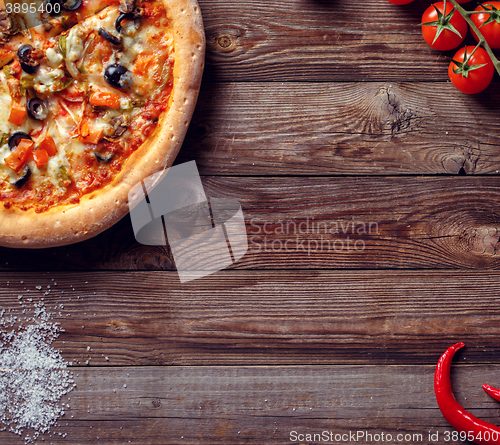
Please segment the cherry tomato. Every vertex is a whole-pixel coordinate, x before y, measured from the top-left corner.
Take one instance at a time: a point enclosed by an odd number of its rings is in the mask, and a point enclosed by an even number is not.
[[[461,70],[454,62],[450,62],[448,71],[449,77],[453,85],[460,91],[466,94],[475,94],[480,92],[487,88],[493,79],[494,71],[494,66],[487,52],[481,47],[477,48],[473,54],[475,46],[467,46],[458,51],[453,58],[456,62],[464,62],[465,51],[467,55],[466,65],[464,73],[456,73]]]
[[[414,1],[415,0],[387,0],[391,3],[397,5],[403,5],[408,4]]]
[[[492,10],[494,14],[486,13],[472,14],[471,18],[478,28],[490,47],[496,49],[500,49],[500,1],[487,1],[475,9],[475,11],[483,11]],[[479,40],[475,32],[473,30],[472,33],[477,42]]]
[[[447,51],[455,48],[461,44],[464,40],[468,30],[468,24],[458,11],[454,11],[452,16],[453,5],[447,1],[446,10],[443,18],[444,6],[444,2],[437,2],[427,8],[422,17],[422,33],[425,40],[432,48],[443,51]],[[439,13],[436,11],[436,7]]]

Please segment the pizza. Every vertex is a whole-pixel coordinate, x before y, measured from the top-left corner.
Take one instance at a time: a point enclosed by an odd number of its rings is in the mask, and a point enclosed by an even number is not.
[[[132,188],[143,180],[171,166],[181,146],[197,100],[204,63],[205,40],[200,10],[195,0],[44,0],[37,26],[20,28],[8,14],[0,14],[0,245],[18,248],[42,248],[70,244],[95,236],[113,225],[129,212],[128,194]]]

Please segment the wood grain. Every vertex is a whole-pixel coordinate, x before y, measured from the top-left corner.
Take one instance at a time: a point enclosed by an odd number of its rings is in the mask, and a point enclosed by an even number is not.
[[[65,331],[54,345],[62,351],[65,358],[83,367],[88,359],[90,366],[187,365],[242,365],[359,364],[372,365],[395,364],[434,364],[447,347],[459,341],[467,342],[462,361],[468,363],[499,363],[500,299],[498,292],[499,272],[458,271],[344,271],[340,272],[320,271],[269,272],[261,271],[226,271],[182,285],[176,274],[169,272],[91,273],[3,274],[0,279],[0,308],[16,310],[20,308],[19,294],[27,308],[41,298]]]
[[[500,89],[492,89],[482,95],[471,97],[458,92],[451,84],[427,83],[356,82],[342,83],[265,83],[232,83],[204,84],[187,138],[176,163],[196,160],[202,174],[208,175],[263,176],[292,175],[385,175],[442,174],[447,175],[498,174],[500,166]]]
[[[317,177],[285,177],[281,178],[243,177],[207,177],[203,182],[208,197],[233,198],[240,201],[244,212],[249,245],[248,253],[232,267],[246,269],[412,269],[499,268],[500,179],[496,177],[471,177],[448,178],[428,177],[373,177],[369,178]],[[134,240],[128,216],[121,224],[93,240],[63,248],[34,251],[0,249],[0,270],[76,270],[87,269],[158,270],[173,269],[174,261],[168,248],[164,246],[141,246]]]
[[[45,436],[45,443],[98,444],[234,444],[255,443],[276,444],[291,443],[291,432],[317,434],[327,431],[336,434],[372,434],[373,438],[359,438],[360,443],[377,444],[376,434],[392,435],[395,443],[398,434],[404,434],[401,443],[412,444],[429,443],[429,431],[439,434],[439,443],[445,443],[444,434],[452,431],[438,409],[433,392],[433,366],[365,366],[361,367],[329,366],[267,367],[145,367],[78,370],[77,387],[70,395],[70,407],[51,437]],[[459,366],[453,367],[453,382],[458,400],[474,414],[491,423],[498,423],[498,404],[482,391],[480,383],[498,381],[499,365]],[[2,444],[19,445],[25,443],[10,433],[0,433]],[[59,433],[68,434],[64,440]],[[327,443],[342,443],[334,440]],[[310,441],[297,443],[319,443]]]
[[[253,0],[245,1],[201,0],[200,4],[204,18],[207,40],[207,67],[205,79],[219,81],[381,81],[448,81],[447,69],[449,62],[445,56],[453,56],[454,51],[444,53],[433,50],[423,40],[419,25],[422,20],[422,13],[429,5],[429,1],[417,1],[410,5],[399,7],[380,0],[363,0],[362,8],[348,0],[318,0],[307,2],[299,0],[291,0],[286,2]]]
[[[249,240],[249,252],[233,266],[238,268],[309,269],[467,268],[498,268],[500,264],[497,250],[499,246],[498,226],[500,219],[497,209],[500,202],[500,183],[498,178],[347,178],[217,178],[207,178],[205,186],[208,196],[241,199]]]
[[[450,428],[438,410],[432,389],[433,371],[439,356],[455,341],[467,342],[454,363],[452,378],[457,399],[480,418],[499,425],[499,405],[480,389],[483,382],[498,387],[500,318],[499,278],[500,171],[500,84],[497,79],[485,93],[472,97],[459,94],[447,82],[448,53],[435,52],[424,43],[418,24],[429,0],[398,7],[384,0],[362,0],[362,16],[350,0],[232,0],[200,0],[207,36],[207,65],[196,113],[177,163],[196,159],[208,196],[239,199],[243,207],[250,244],[248,253],[232,269],[181,285],[169,246],[142,246],[135,241],[128,216],[110,230],[87,242],[62,248],[31,251],[0,248],[0,310],[18,310],[42,299],[64,331],[54,345],[73,364],[77,388],[69,395],[71,407],[52,436],[39,443],[104,444],[281,444],[290,442],[290,431],[307,433],[364,431],[373,434],[423,434],[423,440],[413,437],[398,442],[413,445],[429,443],[428,432],[438,432],[441,445]],[[22,438],[0,431],[0,444],[23,445]],[[370,445],[381,441],[361,440]]]

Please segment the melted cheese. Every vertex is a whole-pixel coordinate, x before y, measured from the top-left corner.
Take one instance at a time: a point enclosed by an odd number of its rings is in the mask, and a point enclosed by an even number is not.
[[[55,68],[55,67],[59,66],[64,59],[64,58],[61,53],[57,51],[53,48],[49,48],[46,52],[46,56],[48,60],[50,65]]]
[[[66,40],[66,59],[71,62],[74,62],[80,58],[82,54],[84,47],[84,42],[87,34],[85,32],[81,27],[77,25],[72,28],[69,33]]]
[[[108,163],[97,163],[93,153],[100,150],[105,156],[112,144],[127,144],[132,132],[123,130],[135,121],[135,128],[147,128],[153,117],[144,117],[142,107],[150,97],[163,89],[170,75],[170,65],[173,60],[173,30],[150,24],[146,26],[137,26],[131,21],[124,22],[123,44],[119,47],[110,44],[98,32],[101,27],[109,32],[116,34],[115,25],[119,12],[116,6],[106,8],[97,14],[82,20],[68,31],[64,31],[65,41],[65,57],[61,52],[58,35],[52,34],[45,39],[32,40],[32,45],[45,52],[45,57],[33,78],[35,89],[48,104],[49,115],[43,124],[27,117],[19,127],[8,122],[12,99],[11,99],[4,74],[0,72],[0,130],[10,134],[16,131],[32,132],[36,147],[47,135],[53,138],[57,148],[57,154],[50,157],[47,166],[39,169],[32,159],[27,163],[33,173],[30,182],[34,188],[50,186],[52,196],[64,196],[69,179],[84,190],[92,184],[92,174],[98,175],[106,170]],[[117,63],[125,66],[129,71],[126,75],[130,80],[130,88],[126,90],[117,90],[107,83],[104,76],[105,67]],[[120,109],[100,107],[97,112],[92,112],[92,107],[88,105],[88,99],[96,90],[116,94],[119,99]],[[14,188],[5,184],[6,178],[10,184],[19,177],[3,161],[11,152],[5,143],[0,149],[0,192]],[[81,142],[85,136],[81,134],[84,122],[91,134],[102,134],[108,141],[102,139],[99,145]],[[63,91],[71,81],[68,77],[68,73],[77,80],[76,87]],[[89,180],[86,168],[93,163],[93,170]],[[140,73],[134,67],[139,63],[143,65]],[[150,57],[145,61],[140,58],[142,54]]]

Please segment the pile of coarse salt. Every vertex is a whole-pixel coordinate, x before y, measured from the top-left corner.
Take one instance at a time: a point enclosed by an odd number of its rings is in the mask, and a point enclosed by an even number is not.
[[[15,310],[0,310],[0,431],[8,429],[15,434],[24,435],[26,429],[30,432],[24,436],[25,443],[34,443],[40,434],[48,433],[69,406],[61,403],[61,398],[75,387],[72,373],[67,368],[70,364],[63,359],[60,352],[51,346],[62,330],[59,323],[51,322],[51,314],[46,311],[43,299],[38,303],[33,303],[33,310],[29,310],[22,302],[23,296],[19,296],[23,315],[18,316]]]

